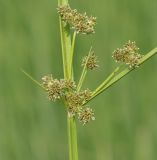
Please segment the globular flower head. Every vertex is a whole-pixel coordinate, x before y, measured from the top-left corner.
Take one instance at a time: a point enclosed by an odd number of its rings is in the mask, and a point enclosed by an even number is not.
[[[91,121],[91,120],[95,120],[94,113],[92,109],[88,107],[82,110],[81,111],[80,113],[79,111],[79,117],[77,118],[81,121],[80,122],[84,123],[82,124],[84,125]]]
[[[45,75],[47,76],[43,76],[42,79],[43,83],[42,81],[43,88],[44,87],[47,89],[53,80],[53,79],[52,75]]]
[[[82,60],[82,66],[86,66],[87,69],[92,70],[98,67],[99,67],[97,57],[94,52],[95,51],[90,51],[91,53],[87,56],[85,56]]]
[[[89,100],[90,100],[92,93],[89,89],[85,89],[87,90],[81,91],[79,94],[83,97],[82,100],[83,98],[83,103],[84,103]]]
[[[42,78],[43,82],[43,87],[45,87],[46,91],[47,91],[49,100],[56,101],[54,100],[60,99],[63,92],[63,87],[59,80],[55,79],[53,79],[52,75],[47,75],[49,76],[45,76]]]
[[[61,79],[60,81],[62,84],[64,89],[73,90],[77,89],[76,88],[76,85],[74,81],[67,79]]]
[[[74,29],[77,33],[86,34],[95,33],[94,28],[96,24],[96,18],[91,16],[92,17],[88,17],[85,12],[84,14],[78,13],[79,12],[75,9],[71,9],[69,5],[62,5],[57,8],[59,14],[61,18],[64,22],[69,24],[70,25],[72,29]]]
[[[68,107],[68,109],[72,116],[73,115],[74,117],[75,114],[79,112],[80,108],[81,107],[83,103],[83,100],[82,95],[81,97],[79,93],[75,91],[76,92],[70,92],[66,95],[66,99]]]
[[[80,92],[78,92],[76,91],[67,93],[66,95],[66,99],[68,107],[68,109],[71,114],[71,115],[75,115],[75,114],[80,112],[81,109],[85,102],[87,102],[91,97],[92,92],[88,89]]]
[[[136,45],[136,44],[135,40],[134,42],[132,42],[129,40],[125,45],[124,43],[124,47],[123,45],[124,49],[125,49],[130,53],[138,53],[139,49]]]
[[[84,107],[84,104],[91,99],[92,92],[88,89],[81,91],[77,91],[76,89],[76,85],[74,81],[65,79],[59,79],[61,80],[55,79],[51,76],[53,75],[47,75],[43,77],[42,78],[42,84],[46,91],[47,91],[49,100],[54,101],[55,101],[62,98],[64,99],[67,107],[68,112],[70,117],[78,116],[78,119],[84,124],[88,123],[90,120],[94,120],[94,115],[93,111],[89,107],[87,108]]]
[[[55,101],[55,100],[59,99],[63,96],[65,96],[66,92],[70,90],[74,90],[76,87],[75,82],[71,80],[69,80],[61,79],[62,80],[55,79],[51,76],[53,75],[47,75],[43,77],[42,80],[43,81],[42,84],[43,86],[46,90],[47,91],[49,100]]]
[[[120,62],[124,63],[129,66],[129,68],[139,67],[138,66],[139,62],[142,57],[143,56],[138,53],[139,49],[136,45],[136,43],[134,42],[129,41],[122,47],[124,48],[120,48],[116,49],[113,53],[113,56],[112,56],[116,62]]]

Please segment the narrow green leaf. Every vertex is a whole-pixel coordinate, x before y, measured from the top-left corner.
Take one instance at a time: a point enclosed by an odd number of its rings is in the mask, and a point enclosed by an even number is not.
[[[41,83],[36,80],[29,74],[21,68],[20,71],[21,69],[21,73],[22,72],[31,80],[39,86],[45,90],[45,89],[42,85]]]

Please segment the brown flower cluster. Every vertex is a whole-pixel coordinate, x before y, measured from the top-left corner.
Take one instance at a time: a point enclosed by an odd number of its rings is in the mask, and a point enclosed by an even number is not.
[[[99,67],[97,57],[94,52],[95,51],[89,51],[91,52],[89,56],[85,56],[82,60],[82,66],[86,66],[86,68],[92,70],[98,67]]]
[[[91,97],[91,91],[88,89],[80,92],[74,91],[76,92],[70,92],[66,95],[66,99],[69,109],[69,111],[71,114],[73,116],[78,113],[79,113],[82,108],[83,104],[88,101]]]
[[[42,79],[43,83],[42,84],[43,86],[46,90],[47,91],[49,100],[55,101],[65,95],[66,90],[74,90],[76,87],[75,82],[68,80],[60,79],[62,80],[55,79],[51,76],[53,75],[46,75],[48,76],[44,76]]]
[[[89,18],[86,14],[85,12],[84,14],[78,13],[79,12],[75,9],[71,9],[69,5],[62,5],[57,8],[59,14],[62,20],[70,25],[72,29],[74,29],[77,33],[86,34],[90,34],[95,32],[94,29],[94,28],[96,24],[96,18],[91,16]]]
[[[88,89],[80,92],[70,92],[70,93],[66,95],[66,100],[68,104],[68,110],[70,114],[70,116],[73,116],[78,115],[78,117],[79,121],[83,123],[83,125],[84,125],[91,121],[91,120],[95,120],[94,113],[92,109],[88,107],[83,106],[91,97],[92,92]]]
[[[95,120],[94,113],[92,109],[88,107],[84,109],[80,112],[79,113],[79,117],[78,118],[83,124],[84,125],[92,120]]]
[[[139,49],[136,45],[136,43],[135,42],[131,42],[130,40],[122,47],[124,48],[120,48],[116,49],[113,53],[113,56],[112,56],[116,62],[120,62],[124,63],[130,67],[128,68],[131,68],[138,67],[140,59],[143,58],[141,57],[143,56],[138,53]]]
[[[74,116],[78,115],[78,119],[84,124],[88,123],[90,120],[94,120],[94,113],[88,106],[88,109],[84,107],[84,104],[91,98],[92,92],[88,89],[81,91],[80,92],[76,91],[76,86],[74,81],[62,79],[58,80],[53,78],[52,75],[47,75],[42,78],[42,84],[46,91],[47,91],[49,100],[54,101],[55,101],[59,99],[64,98],[66,102],[70,116]],[[89,113],[90,112],[92,113]]]

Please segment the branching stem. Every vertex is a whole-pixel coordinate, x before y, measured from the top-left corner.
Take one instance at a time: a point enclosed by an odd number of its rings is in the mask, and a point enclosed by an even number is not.
[[[101,83],[95,90],[92,94],[93,97],[95,95],[100,91],[110,82],[120,69],[121,67],[122,66],[118,66],[106,79],[106,80]]]
[[[84,64],[80,78],[80,79],[77,86],[77,91],[80,91],[81,88],[86,76],[87,72],[87,66],[86,66],[89,58],[92,52],[90,51],[92,51],[92,47],[91,47],[87,57],[86,60],[85,64]]]
[[[76,35],[76,31],[74,31],[72,40],[71,49],[70,61],[70,65],[71,75],[73,78],[73,58],[75,45]]]
[[[100,94],[110,87],[117,82],[122,78],[124,77],[132,71],[138,68],[131,68],[133,69],[127,68],[126,68],[123,70],[115,76],[107,83],[106,82],[106,86],[105,84],[102,89],[98,90],[97,88],[93,93],[94,93],[90,100],[84,104],[84,105],[95,98]],[[149,52],[142,57],[138,65],[140,66],[141,65],[157,53],[157,48],[155,48]]]

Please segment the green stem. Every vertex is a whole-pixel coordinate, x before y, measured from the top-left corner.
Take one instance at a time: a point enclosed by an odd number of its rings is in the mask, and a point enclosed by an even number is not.
[[[119,66],[105,79],[106,80],[102,82],[95,90],[94,92],[93,90],[92,96],[96,95],[100,90],[102,90],[105,85],[109,83],[119,70],[120,70],[121,66]]]
[[[71,77],[71,73],[70,64],[69,62],[71,58],[70,59],[71,54],[70,56],[71,50],[71,39],[70,28],[69,24],[65,24],[61,19],[59,16],[60,28],[61,41],[62,53],[63,64],[64,78],[66,79],[70,79]],[[68,4],[68,0],[58,0],[58,5],[66,5]]]
[[[70,29],[69,25],[64,26],[65,24],[61,21],[61,17],[60,20],[60,28],[61,38],[62,54],[63,64],[64,76],[66,79],[70,79],[71,73],[69,62],[70,58],[71,46],[71,40]]]
[[[67,79],[73,79],[73,67],[72,65],[74,48],[76,33],[74,33],[72,43],[71,45],[71,37],[70,26],[62,21],[60,17],[60,30],[61,38],[62,54],[63,64],[64,78]],[[69,160],[78,160],[78,156],[77,141],[77,134],[75,118],[70,116],[69,112],[67,117],[67,121],[68,129],[67,127],[68,132],[69,148]],[[68,0],[58,0],[58,4],[61,5],[66,5],[68,4]]]
[[[70,61],[70,65],[71,75],[73,78],[73,60],[74,50],[76,37],[76,31],[74,31],[72,40],[71,49]]]
[[[77,91],[81,91],[80,90],[85,79],[87,73],[87,69],[86,65],[90,56],[92,52],[91,53],[92,48],[93,47],[91,47],[88,55],[86,59],[86,61],[83,68],[80,78],[80,79],[77,86]]]
[[[77,91],[80,91],[81,88],[87,73],[87,71],[86,67],[84,67],[82,72],[81,75],[77,88]]]
[[[68,130],[69,146],[69,160],[78,160],[78,156],[77,143],[77,135],[76,122],[75,117],[70,117],[68,113],[67,120],[68,126]]]
[[[68,0],[58,0],[58,5],[67,5],[68,4]]]

